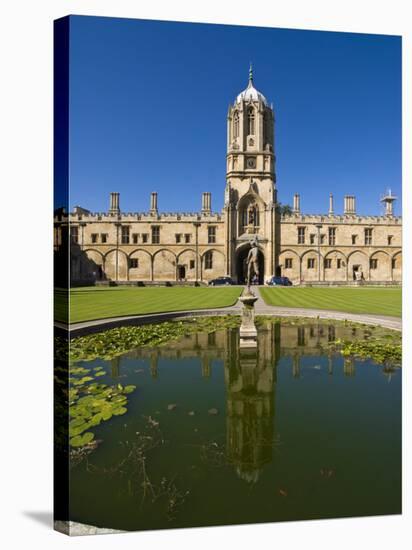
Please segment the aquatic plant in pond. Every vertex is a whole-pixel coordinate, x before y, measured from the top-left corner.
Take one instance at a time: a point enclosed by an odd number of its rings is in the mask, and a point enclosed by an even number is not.
[[[127,413],[127,395],[131,393],[136,389],[135,385],[124,386],[120,384],[114,385],[99,384],[95,379],[106,374],[102,368],[88,369],[80,366],[70,365],[69,370],[69,441],[70,447],[80,447],[91,444],[94,439],[94,433],[90,430],[104,421],[108,421],[114,416],[119,416]]]
[[[357,341],[353,341],[337,340],[329,345],[333,350],[338,351],[344,356],[349,357],[354,357],[366,359],[372,359],[377,363],[383,364],[389,363],[395,366],[400,366],[402,358],[402,344],[397,342],[385,342],[380,339],[367,339],[369,340]]]
[[[70,342],[70,361],[90,361],[96,358],[109,359],[140,347],[145,346],[155,347],[164,345],[170,342],[191,334],[203,332],[208,333],[223,329],[235,328],[240,326],[240,317],[232,315],[224,316],[201,317],[179,321],[172,321],[153,324],[112,329],[96,334],[75,338]],[[401,352],[400,333],[379,327],[364,325],[347,321],[334,321],[334,325],[348,327],[355,329],[360,328],[366,330],[366,334],[373,334],[377,345],[365,346],[365,354],[361,353],[361,348],[357,346],[357,353],[361,356],[367,356],[366,346],[371,353],[375,351],[377,357],[382,354],[387,358],[392,353],[395,360]],[[302,326],[310,322],[315,322],[321,326],[329,325],[331,321],[318,319],[314,321],[298,317],[282,318],[270,316],[256,316],[256,325],[261,326],[267,322],[275,324],[281,322],[285,325]],[[386,341],[385,345],[380,346],[379,341],[382,337]],[[60,346],[62,353],[65,353],[64,346]],[[342,345],[342,341],[336,344]]]
[[[70,360],[75,361],[81,360],[88,361],[98,358],[110,358],[124,353],[130,350],[144,346],[159,346],[187,335],[197,332],[212,332],[220,329],[237,327],[241,324],[238,316],[217,316],[215,317],[204,317],[152,324],[112,329],[96,334],[73,339],[70,344]]]
[[[402,359],[402,337],[399,331],[387,329],[379,326],[363,324],[345,320],[346,321],[334,321],[334,325],[338,327],[344,327],[350,329],[352,338],[345,337],[330,341],[323,347],[333,352],[337,352],[346,357],[354,357],[366,359],[371,359],[380,364],[389,363],[395,366],[400,366]],[[293,318],[283,319],[281,323],[290,325],[303,326],[308,324],[308,318]],[[268,316],[261,316],[257,318],[257,326],[267,323],[279,323],[282,319]],[[318,326],[330,326],[330,320],[315,319]],[[362,330],[363,339],[353,338],[357,330]]]

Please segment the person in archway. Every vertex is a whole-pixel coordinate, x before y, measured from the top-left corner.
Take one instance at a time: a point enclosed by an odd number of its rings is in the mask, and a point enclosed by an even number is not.
[[[252,268],[255,275],[259,280],[259,275],[258,256],[259,250],[256,241],[251,241],[251,248],[249,251],[247,258],[247,285],[250,286],[252,279],[251,280]]]

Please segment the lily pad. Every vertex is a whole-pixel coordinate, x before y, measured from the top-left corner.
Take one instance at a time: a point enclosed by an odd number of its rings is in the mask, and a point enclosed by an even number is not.
[[[87,432],[82,435],[78,435],[70,439],[70,445],[73,447],[78,447],[86,445],[91,442],[94,438],[94,434],[91,432]]]
[[[125,414],[127,412],[127,408],[123,407],[121,407],[114,409],[112,412],[113,415],[117,416]]]

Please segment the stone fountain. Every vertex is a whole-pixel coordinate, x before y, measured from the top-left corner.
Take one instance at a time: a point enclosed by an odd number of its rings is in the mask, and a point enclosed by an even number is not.
[[[248,286],[240,298],[240,300],[243,304],[241,317],[240,336],[240,348],[257,348],[257,330],[255,324],[255,314],[254,305],[258,298],[251,292]]]
[[[243,306],[242,308],[240,332],[240,348],[257,348],[257,330],[255,324],[255,313],[254,304],[258,299],[250,288],[250,283],[252,275],[252,271],[258,276],[259,276],[257,239],[251,242],[251,248],[248,254],[247,261],[247,285],[240,299]]]

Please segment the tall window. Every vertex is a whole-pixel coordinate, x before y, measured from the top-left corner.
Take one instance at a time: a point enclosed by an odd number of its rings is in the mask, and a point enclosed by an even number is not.
[[[108,234],[106,233],[102,233],[101,236],[101,242],[103,243],[107,243],[108,238]]]
[[[182,235],[180,234],[175,234],[176,243],[178,244],[182,241],[181,240]]]
[[[365,228],[365,234],[364,232],[365,240],[365,245],[371,245],[372,243],[372,228]]]
[[[133,269],[138,268],[139,266],[139,262],[138,258],[131,258],[129,262],[129,267]]]
[[[255,114],[254,109],[253,107],[249,107],[247,112],[248,120],[248,135],[254,135],[255,133]]]
[[[270,143],[271,139],[270,124],[270,116],[268,112],[269,111],[265,111],[264,116],[264,128],[265,132],[264,139],[265,143]]]
[[[142,243],[147,243],[148,241],[148,233],[143,233],[142,236]]]
[[[298,227],[298,244],[304,244],[305,242],[305,227]]]
[[[370,269],[374,270],[377,269],[378,265],[378,259],[374,258],[375,259],[370,259]]]
[[[158,226],[152,226],[151,230],[152,232],[152,244],[159,244],[160,242],[160,227]]]
[[[313,258],[309,258],[307,261],[307,267],[308,269],[312,269],[315,268],[315,259]]]
[[[388,235],[387,240],[388,238],[388,245],[391,245],[392,244],[393,236],[394,235]]]
[[[78,244],[79,240],[78,230],[78,226],[70,226],[70,232],[71,242],[77,244]]]
[[[291,269],[293,267],[293,263],[292,258],[286,258],[285,261],[285,269]]]
[[[334,246],[336,242],[336,228],[334,227],[330,227],[328,231],[328,235],[329,243],[330,246]]]
[[[237,138],[239,135],[239,113],[236,111],[234,115],[234,138]]]
[[[330,258],[325,258],[324,261],[324,268],[326,269],[330,269],[332,266],[332,259]]]
[[[121,243],[124,244],[129,244],[130,238],[130,230],[129,226],[122,226],[121,231]]]
[[[315,234],[310,234],[310,244],[315,244]]]
[[[205,255],[205,269],[212,269],[213,267],[213,253],[212,251],[208,251]]]
[[[209,244],[213,244],[216,243],[216,227],[214,226],[208,226],[208,242]]]
[[[356,244],[357,236],[358,235],[352,235],[351,237],[352,241],[352,245],[355,245]]]
[[[97,243],[98,239],[98,234],[96,233],[92,233],[91,236],[91,240],[93,244]]]
[[[134,233],[133,232],[132,237],[133,244],[137,244],[138,243],[138,239],[139,235],[140,234]]]

